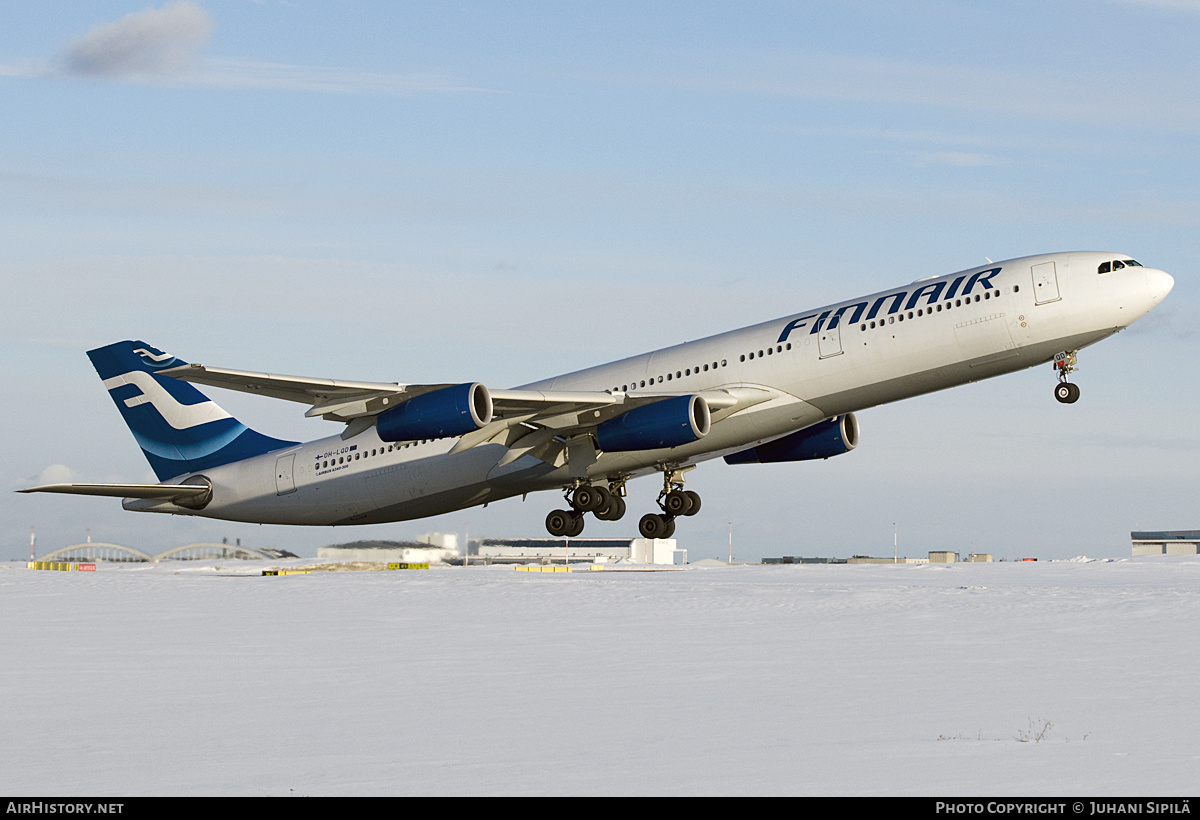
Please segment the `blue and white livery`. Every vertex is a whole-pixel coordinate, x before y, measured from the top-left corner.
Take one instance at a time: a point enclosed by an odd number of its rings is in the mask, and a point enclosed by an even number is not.
[[[247,428],[190,384],[156,375],[185,363],[142,342],[125,342],[89,351],[89,357],[158,478],[162,481],[292,446],[297,443],[267,437]]]
[[[381,523],[435,515],[541,490],[561,490],[567,505],[548,514],[545,526],[553,535],[579,535],[587,514],[616,521],[625,515],[625,484],[634,477],[662,473],[658,510],[642,516],[637,527],[643,537],[670,537],[678,517],[697,514],[701,498],[683,485],[686,471],[720,456],[730,465],[820,459],[850,451],[859,441],[856,410],[1052,362],[1059,402],[1074,403],[1080,392],[1070,379],[1079,350],[1123,329],[1157,305],[1173,288],[1173,277],[1118,253],[1070,252],[1008,260],[942,276],[507,390],[490,390],[481,383],[422,385],[292,377],[189,364],[142,341],[119,342],[87,353],[161,483],[152,485],[55,484],[21,491],[123,496],[125,509],[193,515],[256,523],[334,525]],[[193,384],[239,390],[307,404],[308,414],[344,424],[339,434],[307,443],[278,440],[247,428],[201,393]]]

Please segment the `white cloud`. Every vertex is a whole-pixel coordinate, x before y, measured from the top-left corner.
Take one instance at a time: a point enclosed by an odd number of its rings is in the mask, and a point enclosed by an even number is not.
[[[25,60],[0,65],[0,77],[21,77],[32,78],[45,76],[50,72],[45,63],[40,61]]]
[[[368,72],[350,68],[306,66],[224,58],[208,60],[181,80],[182,84],[199,87],[268,89],[343,94],[402,94],[420,92],[446,92],[483,90],[465,85],[445,75],[418,72],[406,74]]]
[[[925,167],[941,165],[946,165],[954,167],[984,167],[1010,165],[1011,161],[1003,157],[986,153],[955,151],[925,151],[909,153],[917,167]]]
[[[703,73],[647,75],[591,75],[591,79],[723,93],[911,107],[918,106],[1056,122],[1101,123],[1137,130],[1146,128],[1200,132],[1200,119],[1192,102],[1200,91],[1193,76],[1157,75],[1127,68],[1102,77],[1083,71],[1072,72],[1043,69],[1002,69],[812,52],[785,58],[748,58],[740,64],[714,68]]]
[[[116,22],[97,26],[69,44],[64,55],[62,68],[66,73],[81,76],[112,77],[143,77],[175,73],[187,68],[212,33],[213,24],[205,9],[187,0],[173,0],[159,9],[149,9],[127,15]]]
[[[262,89],[333,94],[400,95],[416,93],[444,93],[487,90],[467,85],[452,77],[432,72],[382,73],[342,67],[308,66],[231,58],[201,58],[199,54],[215,28],[206,10],[188,0],[172,0],[161,8],[132,13],[115,22],[97,26],[70,43],[56,63],[26,60],[0,64],[0,77],[40,78],[61,75],[106,79],[163,86],[235,89]]]
[[[62,483],[71,483],[77,480],[77,472],[62,464],[52,464],[41,471],[35,484],[40,485]]]

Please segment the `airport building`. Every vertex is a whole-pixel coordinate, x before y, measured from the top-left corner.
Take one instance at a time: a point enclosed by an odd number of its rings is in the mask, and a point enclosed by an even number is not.
[[[624,561],[641,564],[672,565],[678,562],[687,563],[686,550],[678,549],[676,539],[643,539],[553,538],[497,539],[488,538],[469,541],[468,561],[486,563],[527,563],[533,561],[544,563],[596,563]]]
[[[628,561],[636,563],[670,565],[679,561],[686,563],[686,550],[677,549],[675,539],[523,538],[508,539],[494,538],[469,539],[466,557],[459,552],[457,535],[432,533],[418,537],[416,542],[386,541],[359,541],[319,548],[317,557],[323,560],[460,564],[597,563]]]
[[[460,558],[457,546],[457,537],[452,534],[435,539],[422,535],[418,541],[363,540],[318,548],[317,559],[336,561],[353,561],[411,563],[454,563]]]
[[[875,557],[855,555],[845,561],[849,564],[892,564],[896,563],[909,564],[913,563],[920,564],[924,564],[928,563],[933,559],[927,558],[911,558],[894,556],[892,557]]]
[[[1200,529],[1190,531],[1155,531],[1131,532],[1132,548],[1132,556],[1149,555],[1193,555],[1200,554]]]
[[[848,559],[840,558],[808,558],[796,556],[786,556],[778,558],[764,558],[762,563],[767,564],[896,564],[956,563],[961,560],[958,553],[945,551],[930,551],[927,558],[887,557],[875,557],[856,555]],[[993,558],[992,554],[982,554],[970,553],[966,562],[992,562]]]

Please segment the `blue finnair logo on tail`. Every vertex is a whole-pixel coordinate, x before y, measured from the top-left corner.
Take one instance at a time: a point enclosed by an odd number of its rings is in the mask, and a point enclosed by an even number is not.
[[[134,436],[160,480],[240,460],[296,444],[264,436],[246,427],[191,385],[157,372],[187,363],[139,341],[125,341],[87,352],[89,357]]]
[[[103,380],[104,386],[110,391],[128,384],[136,386],[141,394],[124,400],[125,406],[131,408],[146,403],[151,403],[167,423],[174,429],[181,430],[194,427],[209,422],[233,417],[210,400],[192,405],[184,405],[171,396],[155,379],[152,374],[142,371],[133,371]]]

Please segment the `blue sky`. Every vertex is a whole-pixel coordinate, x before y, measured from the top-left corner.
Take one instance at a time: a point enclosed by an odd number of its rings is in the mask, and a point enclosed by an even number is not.
[[[1130,530],[1195,528],[1197,336],[1195,330],[1200,116],[1200,2],[820,3],[560,3],[229,2],[6,3],[0,33],[0,274],[9,307],[0,362],[6,377],[0,487],[11,490],[43,480],[140,481],[150,472],[83,354],[87,348],[138,337],[194,362],[305,375],[410,382],[475,380],[506,387],[994,259],[1072,249],[1118,250],[1176,276],[1166,303],[1128,331],[1080,354],[1081,402],[1057,406],[1050,366],[861,413],[862,442],[855,452],[824,462],[746,468],[708,462],[688,477],[706,505],[677,532],[692,559],[724,555],[731,520],[737,556],[890,553],[894,521],[909,555],[940,548],[1005,556],[1128,555]],[[0,530],[13,558],[25,555],[32,524],[44,549],[92,538],[153,550],[224,537],[311,554],[320,543],[470,529],[471,536],[539,534],[558,497],[544,494],[424,521],[334,531],[264,527],[122,512],[114,500],[28,496],[0,493]],[[213,393],[238,418],[274,436],[311,439],[337,431],[288,403]],[[631,484],[631,515],[618,524],[589,523],[586,535],[632,535],[637,510],[652,506],[656,480]]]

